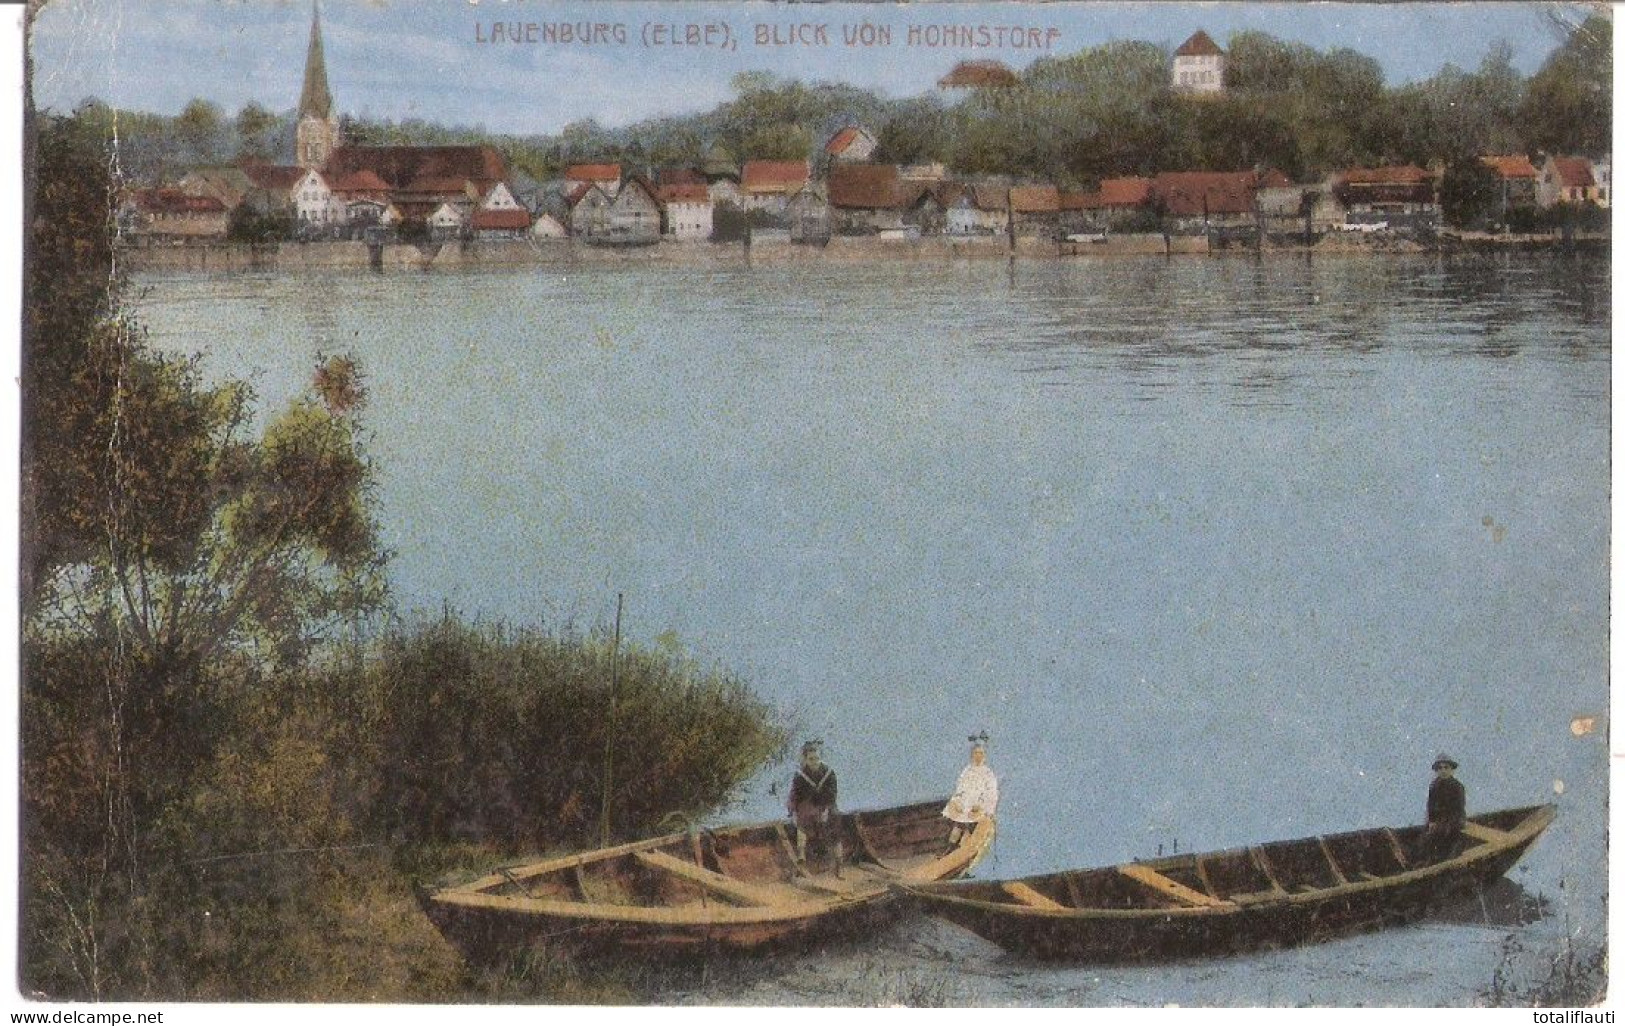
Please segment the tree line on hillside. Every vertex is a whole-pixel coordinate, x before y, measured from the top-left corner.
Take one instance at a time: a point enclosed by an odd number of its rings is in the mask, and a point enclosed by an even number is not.
[[[104,128],[93,117],[30,116],[24,305],[21,567],[21,986],[49,999],[445,1000],[493,991],[450,956],[411,901],[411,878],[490,864],[513,853],[596,842],[606,787],[614,837],[644,836],[674,811],[695,817],[714,810],[787,741],[781,717],[736,676],[660,647],[614,645],[602,630],[412,619],[394,609],[377,520],[376,473],[363,420],[368,390],[358,362],[341,354],[318,359],[308,389],[256,429],[256,397],[244,382],[207,382],[195,363],[157,350],[127,310],[110,234],[115,183]],[[626,754],[608,778],[603,754],[609,744]]]
[[[859,123],[876,131],[882,144],[876,159],[895,163],[942,162],[962,174],[1000,174],[1083,187],[1107,177],[1171,170],[1237,170],[1265,164],[1304,181],[1350,166],[1447,161],[1464,155],[1543,152],[1600,156],[1611,149],[1611,25],[1598,14],[1578,25],[1563,26],[1566,36],[1532,77],[1517,72],[1506,44],[1494,46],[1473,71],[1449,65],[1425,81],[1388,88],[1376,60],[1346,48],[1322,51],[1254,30],[1230,38],[1223,96],[1197,100],[1171,91],[1166,50],[1145,42],[1113,42],[1033,63],[1013,86],[976,88],[950,98],[937,93],[892,100],[849,85],[784,80],[762,71],[735,75],[733,98],[700,115],[655,118],[613,130],[590,120],[572,123],[555,135],[513,136],[423,122],[344,118],[340,131],[353,144],[493,144],[503,151],[512,168],[540,181],[555,178],[572,162],[617,160],[639,169],[701,164],[707,159],[817,159],[821,144],[842,126]],[[241,158],[271,159],[291,151],[294,116],[250,103],[233,117],[201,98],[174,117],[120,114],[126,168],[148,180],[188,166]],[[111,121],[113,111],[89,100],[80,109],[87,118]]]

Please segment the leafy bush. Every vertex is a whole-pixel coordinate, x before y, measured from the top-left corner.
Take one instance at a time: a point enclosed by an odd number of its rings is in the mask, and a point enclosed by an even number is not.
[[[251,204],[244,202],[234,209],[228,222],[227,238],[231,241],[261,244],[291,240],[296,236],[298,225],[292,214],[279,211],[263,212],[256,211]]]
[[[1517,233],[1559,232],[1566,226],[1582,231],[1606,231],[1610,226],[1610,211],[1592,202],[1586,201],[1581,203],[1561,202],[1545,208],[1521,207],[1508,210],[1506,220],[1508,230]]]
[[[703,668],[690,660],[623,644],[611,714],[612,643],[605,636],[467,624],[451,618],[392,633],[360,670],[347,720],[355,724],[358,752],[374,774],[367,813],[369,829],[400,844],[470,841],[510,848],[538,847],[597,840],[607,747],[613,749],[612,833],[622,837],[646,833],[671,812],[699,813],[720,805],[763,761],[781,750],[787,737],[771,710],[736,677]],[[316,690],[338,693],[352,690],[349,667],[335,667]]]
[[[1162,231],[1162,218],[1155,210],[1133,210],[1113,214],[1110,219],[1110,227],[1113,232],[1125,234],[1156,234]]]

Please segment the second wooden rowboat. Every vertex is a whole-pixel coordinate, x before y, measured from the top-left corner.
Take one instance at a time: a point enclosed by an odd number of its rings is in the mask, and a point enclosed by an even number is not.
[[[1462,850],[1452,858],[1425,863],[1418,856],[1421,827],[1381,828],[1011,880],[924,884],[901,883],[900,887],[923,911],[969,929],[1016,954],[1033,958],[1090,962],[1128,962],[1221,955],[1262,948],[1298,945],[1405,922],[1481,891],[1508,871],[1554,819],[1552,805],[1504,810],[1471,817],[1463,831]]]

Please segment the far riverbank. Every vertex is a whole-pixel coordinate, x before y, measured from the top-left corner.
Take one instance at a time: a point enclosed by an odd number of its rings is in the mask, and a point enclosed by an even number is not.
[[[570,239],[538,241],[489,241],[372,245],[358,240],[259,245],[230,243],[121,249],[120,260],[133,273],[365,270],[387,271],[531,265],[551,267],[646,265],[719,266],[788,262],[943,261],[1012,258],[1041,260],[1086,257],[1249,255],[1259,252],[1253,245],[1213,243],[1205,236],[1165,236],[1158,234],[1118,234],[1077,242],[1022,238],[930,236],[907,241],[875,237],[836,237],[823,246],[792,244],[780,239],[727,243],[663,241],[645,246],[607,247]],[[1436,251],[1447,252],[1563,251],[1566,247],[1557,235],[1503,236],[1443,233],[1434,244],[1382,235],[1327,235],[1310,247],[1271,240],[1263,246],[1264,253],[1411,254]],[[1572,248],[1589,253],[1609,252],[1606,236],[1575,237]]]

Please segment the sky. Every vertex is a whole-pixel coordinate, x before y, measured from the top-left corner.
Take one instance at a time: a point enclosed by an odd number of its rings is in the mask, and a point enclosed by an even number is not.
[[[761,70],[806,81],[842,81],[896,98],[924,94],[961,58],[996,59],[1018,69],[1043,56],[1061,56],[1108,41],[1131,39],[1176,46],[1200,27],[1224,45],[1233,32],[1256,29],[1321,49],[1350,48],[1379,60],[1390,85],[1431,77],[1447,62],[1473,69],[1499,40],[1511,45],[1515,66],[1531,74],[1560,41],[1544,3],[1387,4],[1018,2],[806,3],[619,0],[593,3],[540,0],[322,0],[321,15],[330,84],[340,113],[382,119],[416,118],[513,134],[555,133],[568,123],[591,118],[606,126],[708,110],[734,95],[729,80],[740,71]],[[251,100],[279,113],[297,106],[312,10],[311,0],[49,0],[33,30],[34,94],[37,105],[64,111],[91,96],[125,109],[174,115],[194,96],[212,100],[231,115]],[[985,28],[988,45],[958,46],[939,32],[942,25]],[[877,32],[890,29],[890,43],[848,46],[844,34],[867,23]],[[544,33],[600,25],[589,42],[559,42]],[[690,29],[720,46],[670,45],[668,38],[686,39]],[[532,39],[505,41],[514,26]]]

